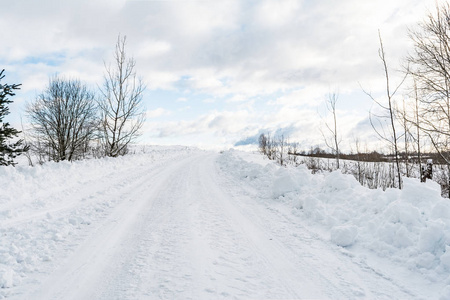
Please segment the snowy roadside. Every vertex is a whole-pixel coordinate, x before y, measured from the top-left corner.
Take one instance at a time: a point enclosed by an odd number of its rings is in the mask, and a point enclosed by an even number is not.
[[[0,181],[2,185],[0,196],[0,299],[16,293],[28,281],[33,281],[33,276],[53,270],[56,262],[68,255],[90,231],[94,230],[101,219],[106,217],[114,208],[126,199],[126,192],[131,192],[137,186],[145,184],[144,177],[149,171],[156,174],[168,164],[187,157],[198,150],[181,147],[153,147],[144,154],[138,154],[112,159],[95,159],[70,163],[48,163],[42,166],[31,167],[21,166],[0,168]]]
[[[424,279],[418,286],[429,291],[430,296],[437,293],[443,299],[450,299],[450,200],[441,198],[439,185],[432,181],[422,184],[417,180],[405,178],[403,190],[389,189],[384,192],[380,190],[371,190],[363,187],[350,175],[344,175],[338,171],[329,173],[312,175],[304,166],[293,168],[282,168],[264,159],[259,155],[230,150],[223,153],[219,158],[219,165],[223,172],[234,176],[236,184],[241,185],[243,189],[248,185],[253,188],[247,192],[254,193],[252,197],[259,199],[272,207],[288,207],[292,215],[308,222],[308,226],[324,239],[340,247],[348,255],[358,255],[363,259],[369,254],[374,254],[386,264],[379,268],[384,269],[404,268]]]
[[[51,295],[72,295],[74,300],[79,293],[103,295],[105,300],[118,291],[128,300],[135,293],[150,298],[185,298],[210,299],[212,295],[233,295],[286,297],[290,295],[325,295],[330,299],[348,299],[373,298],[450,299],[449,255],[450,207],[447,200],[440,197],[438,185],[432,182],[420,184],[414,180],[405,180],[405,190],[370,190],[360,186],[352,176],[336,172],[314,175],[304,168],[282,168],[256,154],[228,151],[218,154],[181,147],[153,147],[145,153],[112,159],[90,160],[72,163],[51,163],[37,167],[0,168],[0,179],[4,187],[0,192],[0,298],[20,299],[33,294],[36,288],[44,286],[43,292],[52,287]],[[86,281],[94,287],[83,286]],[[39,299],[50,299],[44,295]]]

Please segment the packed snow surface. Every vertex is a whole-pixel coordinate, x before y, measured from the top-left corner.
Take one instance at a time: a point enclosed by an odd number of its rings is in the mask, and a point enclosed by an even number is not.
[[[209,152],[183,147],[152,147],[141,153],[113,159],[95,159],[71,163],[50,163],[34,167],[0,167],[0,298],[19,299],[450,299],[450,201],[440,197],[439,185],[431,181],[424,184],[414,180],[404,179],[404,190],[389,189],[385,191],[362,188],[353,177],[336,172],[312,175],[305,167],[280,167],[258,155],[230,150],[222,153]]]

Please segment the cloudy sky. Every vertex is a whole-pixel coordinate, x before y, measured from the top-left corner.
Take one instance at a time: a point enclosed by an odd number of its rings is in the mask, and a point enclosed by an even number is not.
[[[144,99],[148,119],[139,142],[153,144],[173,144],[194,145],[210,148],[226,148],[236,145],[252,144],[261,132],[283,134],[293,141],[299,141],[305,149],[323,143],[319,128],[326,117],[325,102],[330,92],[338,91],[338,122],[344,145],[352,143],[356,137],[363,141],[373,140],[373,133],[368,122],[368,114],[373,102],[362,92],[361,87],[380,97],[384,88],[382,66],[378,56],[378,28],[381,32],[393,80],[399,80],[395,75],[408,51],[412,50],[406,31],[425,18],[429,11],[434,11],[435,0],[386,0],[372,1],[350,0],[262,0],[258,1],[218,0],[15,0],[4,2],[0,10],[0,68],[6,69],[5,83],[22,83],[22,88],[15,97],[8,120],[15,126],[20,128],[20,117],[26,124],[25,104],[33,100],[48,84],[49,77],[57,74],[79,79],[95,90],[103,83],[104,63],[112,61],[114,47],[119,34],[127,36],[127,54],[135,58],[137,74],[148,84]]]

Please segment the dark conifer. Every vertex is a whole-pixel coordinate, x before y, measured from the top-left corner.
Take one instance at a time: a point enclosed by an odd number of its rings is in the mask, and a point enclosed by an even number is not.
[[[21,84],[5,84],[1,82],[5,76],[4,74],[4,68],[0,73],[0,166],[15,165],[14,158],[19,155],[23,152],[28,150],[28,146],[23,146],[23,140],[19,140],[10,144],[8,140],[18,136],[19,131],[11,127],[9,123],[3,121],[4,117],[9,114],[8,104],[13,102],[7,97],[11,97],[15,95],[14,90],[19,89]]]

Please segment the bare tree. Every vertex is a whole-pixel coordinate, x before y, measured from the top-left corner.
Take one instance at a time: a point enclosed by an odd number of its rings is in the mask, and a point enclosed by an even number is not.
[[[401,126],[403,129],[403,146],[404,152],[403,159],[405,166],[405,173],[406,177],[411,177],[411,170],[412,166],[410,163],[410,142],[412,138],[411,128],[414,124],[410,121],[412,117],[408,115],[412,112],[407,107],[405,99],[404,97],[402,100],[402,107],[400,108],[396,107],[395,109],[397,117]]]
[[[41,152],[45,152],[49,159],[57,161],[67,160],[71,161],[77,159],[83,155],[86,150],[84,146],[93,139],[98,126],[97,109],[95,101],[95,95],[83,84],[77,80],[67,80],[63,78],[53,77],[50,81],[48,86],[45,91],[36,98],[35,101],[29,104],[26,109],[33,128],[33,135],[35,139],[34,149]]]
[[[395,94],[406,79],[407,73],[393,91],[391,88],[388,67],[380,31],[379,36],[380,47],[378,53],[383,65],[386,84],[386,90],[387,106],[374,98],[371,93],[364,91],[372,100],[375,103],[380,107],[384,114],[376,115],[370,113],[370,121],[373,128],[379,138],[387,143],[392,149],[395,159],[396,171],[398,187],[400,190],[402,187],[402,182],[400,170],[398,143],[399,136],[397,132],[395,124],[396,120],[395,112],[394,99]],[[387,121],[387,125],[388,129],[386,130],[382,120]],[[375,121],[373,117],[376,117],[377,122],[375,125]]]
[[[265,134],[261,134],[259,137],[259,150],[263,155],[267,155],[268,153],[268,143],[269,143],[268,139]]]
[[[416,80],[414,80],[414,107],[413,111],[414,117],[412,124],[416,127],[416,132],[415,137],[413,134],[413,139],[415,140],[417,149],[417,155],[419,167],[419,172],[421,181],[422,181],[423,175],[422,165],[421,144],[421,136],[420,129],[421,125],[419,111],[419,98]]]
[[[29,149],[31,144],[28,139],[27,134],[24,128],[22,117],[21,118],[21,127],[22,131],[21,131],[25,145],[27,145],[27,146]],[[33,163],[31,156],[31,151],[26,151],[24,154],[28,161],[29,166],[33,167],[34,166]]]
[[[403,100],[403,109],[398,111],[398,116],[402,121],[402,126],[405,130],[405,141],[404,139],[405,147],[405,151],[406,157],[410,152],[409,146],[411,143],[411,151],[416,153],[416,159],[419,166],[420,178],[422,178],[422,138],[421,128],[422,124],[421,115],[421,108],[420,97],[419,92],[417,86],[416,80],[413,76],[412,94],[410,98],[410,103],[406,107],[405,100]],[[410,171],[414,166],[414,159],[412,162],[411,166],[409,167],[411,161],[407,157],[405,158],[406,170],[406,177],[412,176]]]
[[[449,173],[450,171],[450,21],[450,6],[447,2],[440,5],[436,5],[436,13],[428,15],[426,20],[420,23],[417,30],[410,30],[409,34],[414,44],[414,52],[408,56],[409,68],[408,70],[412,75],[417,83],[417,89],[420,94],[420,123],[417,120],[417,124],[421,131],[428,136],[432,144],[443,160],[446,162]]]
[[[276,147],[276,151],[275,155],[276,157],[276,161],[282,166],[286,164],[286,160],[285,155],[286,157],[287,144],[288,144],[287,140],[284,136],[283,134],[280,136],[279,136],[275,143]]]
[[[298,154],[299,143],[297,142],[289,142],[288,145],[288,158],[296,167],[298,164],[298,158],[299,152]]]
[[[363,174],[365,170],[364,168],[364,164],[362,160],[362,153],[360,147],[360,143],[359,138],[355,138],[355,147],[357,160],[356,161],[357,171],[356,169],[356,174],[355,176],[362,186],[363,184],[364,186],[364,181]]]
[[[338,170],[340,167],[339,162],[340,156],[339,145],[341,141],[340,137],[338,135],[337,121],[336,110],[336,104],[338,100],[338,96],[339,96],[337,92],[333,92],[328,94],[328,98],[326,104],[327,110],[331,113],[333,118],[332,125],[325,121],[325,126],[329,134],[325,134],[322,130],[320,130],[324,140],[327,147],[331,149],[335,155],[336,159],[336,166]],[[328,136],[331,135],[331,138]]]
[[[104,77],[104,85],[101,89],[102,97],[99,101],[102,119],[101,128],[104,149],[107,156],[115,157],[127,153],[127,146],[140,135],[140,131],[145,121],[145,112],[142,101],[145,86],[141,79],[136,76],[135,69],[136,62],[133,58],[127,58],[125,49],[126,43],[126,37],[121,38],[119,35],[116,45],[114,56],[114,62],[113,66],[105,64],[106,73]]]
[[[277,152],[275,139],[270,137],[272,136],[270,134],[269,132],[266,137],[266,153],[267,157],[271,160],[276,160],[276,154]]]

